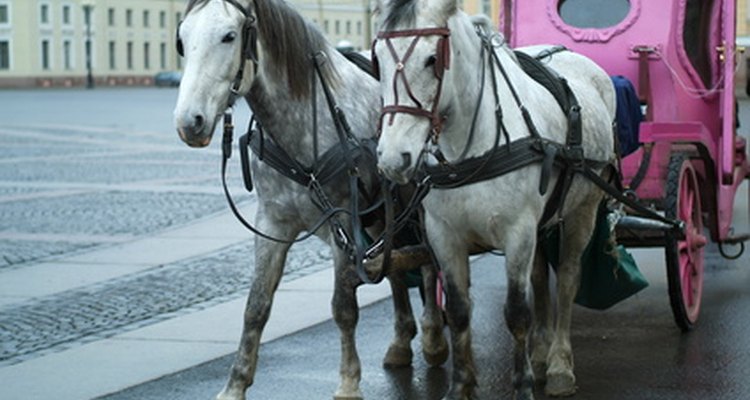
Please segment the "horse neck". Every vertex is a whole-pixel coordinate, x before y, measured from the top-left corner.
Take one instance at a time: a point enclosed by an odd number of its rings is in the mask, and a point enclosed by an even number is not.
[[[440,139],[442,151],[449,160],[455,160],[465,151],[478,98],[481,95],[472,141],[466,155],[468,157],[479,156],[490,150],[496,143],[500,121],[496,118],[495,110],[498,103],[502,112],[502,125],[512,141],[528,135],[528,129],[525,124],[518,105],[511,93],[510,87],[493,61],[489,65],[487,59],[492,56],[485,53],[484,59],[480,59],[481,42],[468,18],[451,18],[456,26],[451,26],[452,34],[451,38],[454,54],[461,47],[461,56],[453,59],[450,74],[457,95],[450,96],[453,121],[449,120]],[[523,99],[527,89],[527,77],[518,65],[508,48],[504,45],[494,49],[516,93]],[[481,82],[481,63],[485,64],[485,77]],[[489,68],[495,68],[495,82],[493,83],[493,75]],[[502,133],[499,145],[506,141]],[[495,91],[497,90],[498,97],[496,100]]]
[[[256,118],[286,152],[305,165],[312,165],[314,157],[314,141],[318,141],[318,155],[322,155],[329,148],[339,143],[339,138],[319,76],[315,74],[314,107],[313,103],[313,93],[308,97],[295,98],[290,91],[286,81],[273,78],[273,74],[267,72],[272,68],[277,69],[281,67],[268,60],[258,63],[258,71],[247,99]],[[338,70],[339,78],[335,86],[327,82],[337,104],[343,109],[354,134],[361,137],[373,136],[376,125],[377,107],[375,102],[362,104],[363,92],[372,92],[368,99],[377,99],[377,86],[365,84],[359,71],[353,71],[354,66],[347,61],[331,48],[328,63]],[[313,75],[314,69],[311,61],[309,74]],[[316,115],[317,128],[314,122],[313,111]]]

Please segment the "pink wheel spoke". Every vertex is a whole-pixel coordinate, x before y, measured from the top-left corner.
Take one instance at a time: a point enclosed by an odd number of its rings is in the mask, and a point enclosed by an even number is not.
[[[683,299],[686,306],[688,308],[694,303],[693,298],[693,290],[691,269],[689,263],[685,263],[686,265],[681,265],[680,271],[681,275],[681,279]]]

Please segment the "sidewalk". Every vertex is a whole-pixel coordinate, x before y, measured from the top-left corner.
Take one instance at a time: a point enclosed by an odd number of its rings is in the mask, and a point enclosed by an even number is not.
[[[221,299],[213,304],[179,311],[157,321],[147,321],[138,328],[88,337],[11,365],[0,364],[0,399],[41,399],[74,400],[89,399],[110,393],[196,365],[236,351],[241,331],[241,324],[246,292],[229,299]],[[160,268],[166,264],[199,257],[242,242],[252,242],[252,237],[226,212],[153,235],[35,264],[24,268],[0,272],[0,310],[43,297],[115,281],[131,275]],[[332,268],[320,265],[316,272],[298,278],[284,279],[275,298],[272,314],[261,341],[266,342],[331,318],[330,305],[333,283]],[[365,306],[390,295],[388,284],[363,287],[359,290],[360,305]],[[253,263],[251,258],[244,269],[250,271]],[[250,215],[255,211],[250,207],[243,211]]]

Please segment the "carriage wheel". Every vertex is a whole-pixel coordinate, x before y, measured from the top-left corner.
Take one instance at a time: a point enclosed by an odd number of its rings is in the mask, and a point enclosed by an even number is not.
[[[689,331],[697,321],[700,309],[703,283],[704,263],[704,247],[708,243],[703,228],[703,220],[697,175],[688,157],[684,154],[672,154],[669,166],[665,204],[665,216],[683,221],[685,225],[685,239],[678,239],[671,231],[666,234],[665,246],[668,284],[671,306],[676,323],[684,331]]]

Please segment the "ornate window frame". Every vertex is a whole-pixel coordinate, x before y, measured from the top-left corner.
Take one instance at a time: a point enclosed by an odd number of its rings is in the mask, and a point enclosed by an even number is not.
[[[559,5],[562,0],[547,0],[547,5],[546,10],[548,17],[556,28],[578,42],[607,42],[616,36],[624,32],[632,26],[639,17],[641,12],[641,0],[628,0],[630,4],[630,10],[623,20],[614,26],[606,28],[580,28],[569,25],[563,21],[559,14]]]

